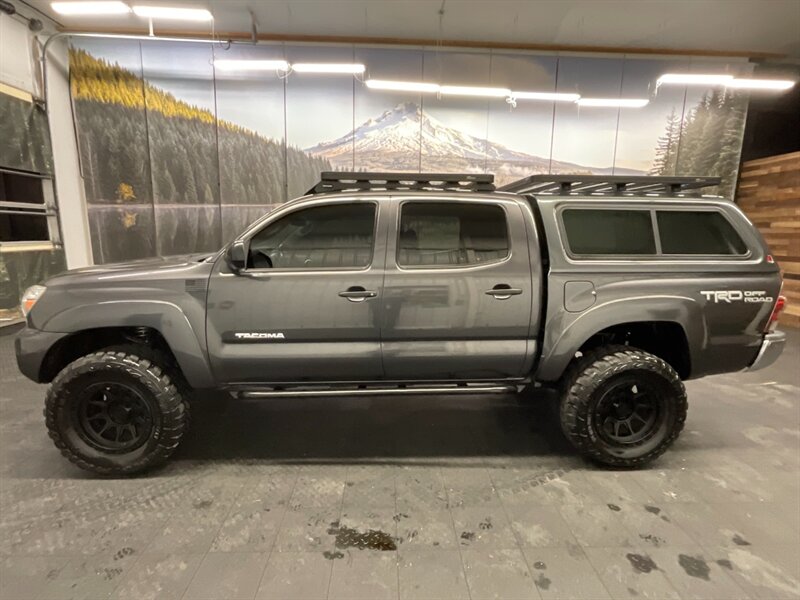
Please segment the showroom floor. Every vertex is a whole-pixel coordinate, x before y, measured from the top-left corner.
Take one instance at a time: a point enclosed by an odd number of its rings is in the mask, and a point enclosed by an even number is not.
[[[44,387],[32,384],[15,370],[11,336],[0,336],[0,595],[4,599],[128,598],[132,599],[379,598],[800,598],[800,333],[794,331],[780,363],[763,372],[710,378],[689,383],[690,413],[686,430],[674,448],[649,470],[611,472],[588,465],[574,456],[558,432],[548,402],[515,397],[309,399],[233,402],[215,395],[197,401],[191,434],[169,466],[138,479],[110,480],[87,476],[60,457],[45,434],[41,410]]]

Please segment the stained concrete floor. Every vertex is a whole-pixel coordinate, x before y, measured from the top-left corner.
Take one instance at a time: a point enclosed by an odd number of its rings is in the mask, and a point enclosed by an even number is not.
[[[781,362],[762,372],[714,377],[689,383],[690,409],[686,430],[673,449],[649,469],[629,472],[604,471],[577,458],[562,439],[546,399],[509,396],[322,399],[235,402],[210,394],[196,401],[192,433],[167,467],[137,479],[100,479],[81,472],[60,457],[45,433],[41,410],[45,388],[25,380],[16,370],[9,336],[0,337],[0,595],[10,600],[86,598],[174,599],[331,598],[376,600],[383,598],[800,598],[800,333],[795,332]]]

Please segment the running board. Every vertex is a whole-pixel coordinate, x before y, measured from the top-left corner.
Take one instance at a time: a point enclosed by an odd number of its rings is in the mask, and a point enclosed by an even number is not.
[[[404,394],[408,395],[421,394],[467,394],[490,393],[496,394],[509,393],[516,393],[520,386],[512,385],[479,385],[440,386],[373,387],[362,387],[346,389],[338,388],[317,388],[242,391],[235,394],[241,398],[301,397],[306,396],[343,396],[366,395],[395,395]]]

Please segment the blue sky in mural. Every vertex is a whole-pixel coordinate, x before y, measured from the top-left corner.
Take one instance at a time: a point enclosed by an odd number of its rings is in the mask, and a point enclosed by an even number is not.
[[[528,100],[519,100],[515,108],[501,99],[490,103],[489,122],[489,140],[506,145],[510,148],[538,157],[549,158],[552,137],[553,103]],[[556,73],[557,59],[553,56],[534,56],[522,54],[499,54],[493,53],[492,58],[491,86],[503,87],[518,91],[554,92],[556,87]]]
[[[153,85],[171,93],[180,99],[199,107],[214,111],[214,89],[211,44],[200,44],[164,42],[148,42],[142,44],[142,66],[145,79]]]
[[[280,73],[274,71],[261,73],[255,78],[252,73],[238,71],[224,71],[217,69],[216,73],[217,95],[217,113],[220,118],[237,124],[271,138],[281,140],[285,139],[284,104],[284,82]],[[284,51],[282,45],[214,45],[212,49],[215,59],[262,60],[284,60]]]
[[[354,86],[359,85],[350,75],[293,73],[286,82],[286,110],[288,143],[302,149],[311,147],[322,141],[335,139],[350,132],[353,128]],[[290,63],[303,62],[318,62],[353,63],[353,48],[341,46],[336,47],[316,46],[286,46],[286,58]]]
[[[553,134],[553,159],[596,169],[611,169],[613,165],[614,148],[618,114],[618,108],[607,108],[581,107],[573,103],[561,103],[556,104]],[[561,57],[558,63],[557,91],[564,93],[580,93],[583,97],[619,98],[623,67],[623,58],[601,58]]]

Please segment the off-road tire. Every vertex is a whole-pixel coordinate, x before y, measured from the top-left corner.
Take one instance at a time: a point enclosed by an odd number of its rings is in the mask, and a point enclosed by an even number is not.
[[[663,359],[641,350],[626,346],[605,346],[588,352],[574,361],[565,374],[560,405],[560,419],[563,432],[576,449],[589,459],[609,466],[621,468],[634,468],[642,466],[656,459],[670,447],[678,437],[683,428],[687,414],[688,406],[685,388],[677,372]],[[660,391],[660,401],[663,405],[663,417],[652,437],[637,446],[624,448],[607,442],[599,433],[594,411],[603,394],[614,384],[614,380],[622,376],[639,378]]]
[[[128,475],[144,471],[163,462],[175,451],[188,427],[188,404],[185,399],[189,389],[181,374],[162,360],[156,352],[144,346],[132,345],[106,349],[79,358],[68,365],[55,377],[46,395],[44,414],[49,435],[63,455],[78,467],[97,474],[108,476]],[[152,421],[149,437],[138,447],[129,452],[115,453],[103,452],[89,444],[78,432],[72,410],[80,393],[85,387],[106,380],[119,381],[137,390],[149,407]]]

